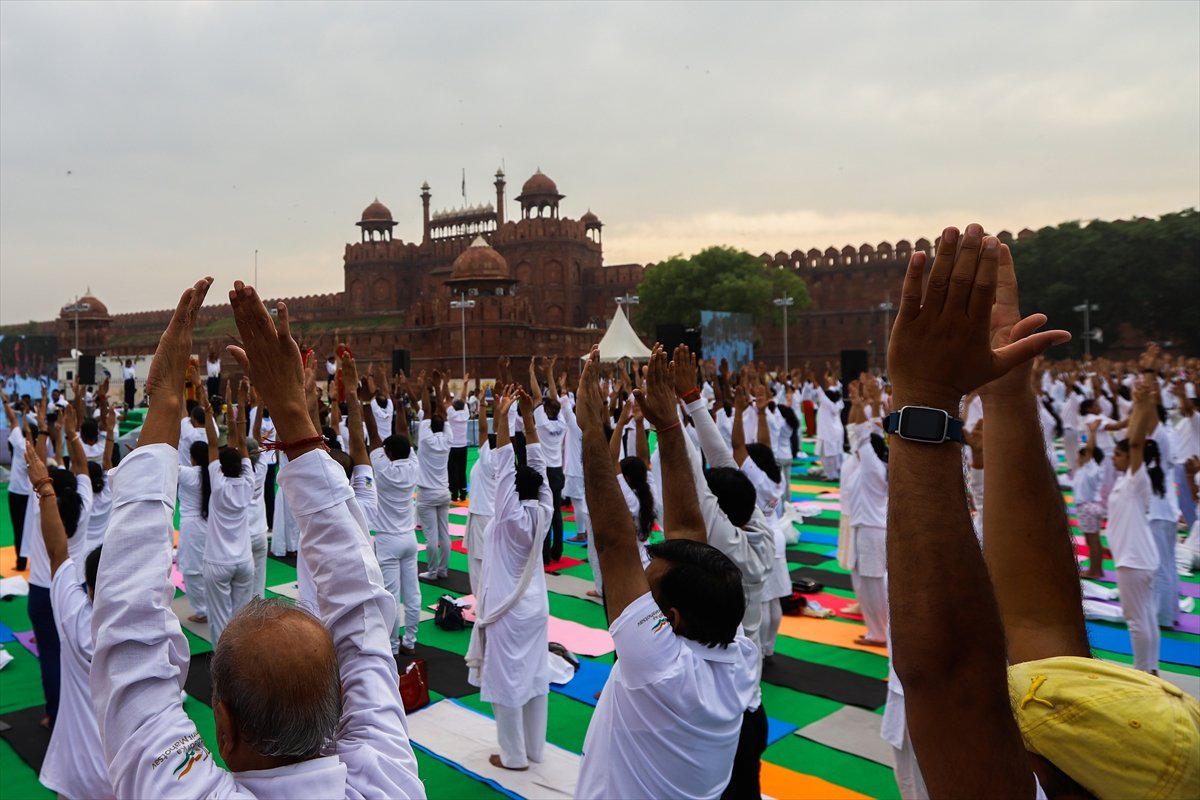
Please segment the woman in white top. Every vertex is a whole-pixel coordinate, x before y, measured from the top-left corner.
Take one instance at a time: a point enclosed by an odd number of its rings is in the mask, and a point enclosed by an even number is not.
[[[208,476],[208,443],[201,440],[191,442],[189,456],[190,466],[180,467],[178,473],[178,498],[180,517],[179,538],[176,559],[177,565],[184,579],[187,600],[193,612],[188,618],[192,622],[204,624],[208,621],[205,582],[203,572],[205,548],[208,526],[208,512],[211,493],[211,483]]]
[[[101,747],[97,747],[99,732],[93,708],[89,680],[92,657],[92,604],[100,555],[99,547],[81,558],[76,567],[69,539],[84,540],[86,520],[79,516],[78,501],[69,491],[59,497],[54,488],[55,482],[33,447],[27,447],[31,476],[38,488],[42,548],[46,555],[51,578],[51,591],[55,628],[61,644],[60,669],[62,713],[54,727],[39,776],[40,782],[60,797],[81,798],[113,798],[114,794]]]
[[[817,393],[817,454],[821,460],[825,480],[838,481],[840,477],[843,449],[844,428],[840,415],[844,404],[841,397],[840,385],[832,374],[826,374],[826,389]]]
[[[511,387],[496,405],[497,448],[491,461],[496,479],[495,514],[486,535],[482,582],[483,590],[477,600],[475,623],[467,656],[470,682],[481,687],[480,698],[492,705],[497,726],[500,754],[489,757],[492,766],[521,771],[542,760],[545,745],[549,686],[547,651],[548,601],[541,553],[552,511],[552,497],[547,480],[530,398],[520,389],[520,407],[524,417],[527,465],[516,465],[506,414],[517,396]]]
[[[90,553],[102,544],[112,510],[112,494],[109,476],[113,467],[112,458],[115,439],[114,434],[116,419],[116,411],[110,408],[103,419],[104,429],[106,435],[102,463],[89,461],[89,473],[94,495],[94,502],[87,526],[86,542],[84,554]],[[77,562],[77,569],[83,570],[83,560]],[[85,580],[80,572],[80,581]]]
[[[1153,388],[1148,381],[1140,380],[1136,386],[1128,439],[1119,442],[1112,453],[1117,477],[1108,501],[1109,519],[1107,538],[1117,571],[1117,581],[1122,610],[1130,632],[1135,668],[1157,674],[1160,642],[1154,593],[1154,579],[1159,557],[1148,520],[1152,481],[1144,461],[1146,436],[1155,416]]]
[[[1088,424],[1086,440],[1078,455],[1077,467],[1072,477],[1074,504],[1080,530],[1084,535],[1089,554],[1089,566],[1083,577],[1097,579],[1103,577],[1103,546],[1100,533],[1104,517],[1104,507],[1101,501],[1101,489],[1104,478],[1102,463],[1105,457],[1104,451],[1096,447],[1096,435],[1102,421],[1098,418]]]
[[[212,643],[215,647],[225,627],[235,614],[252,598],[255,580],[250,535],[250,515],[255,485],[255,474],[249,458],[242,424],[231,416],[227,421],[228,445],[222,449],[217,446],[218,436],[211,408],[205,402],[208,454],[207,473],[212,486],[209,504],[209,533],[205,544],[204,573]]]
[[[1174,627],[1179,613],[1176,562],[1175,554],[1178,538],[1180,511],[1169,467],[1170,463],[1169,446],[1165,428],[1159,424],[1153,434],[1145,440],[1144,459],[1152,490],[1150,497],[1148,520],[1159,555],[1159,563],[1154,582],[1158,625],[1162,628]]]

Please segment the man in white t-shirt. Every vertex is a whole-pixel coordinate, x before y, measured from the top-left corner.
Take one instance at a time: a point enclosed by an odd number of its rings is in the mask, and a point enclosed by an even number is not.
[[[589,726],[576,787],[576,798],[659,797],[714,798],[720,796],[730,780],[744,715],[757,686],[758,649],[739,629],[745,603],[738,569],[726,556],[706,542],[706,528],[692,476],[687,444],[678,419],[676,396],[667,373],[666,356],[659,347],[651,357],[646,390],[637,394],[645,416],[657,429],[664,476],[663,497],[666,542],[649,546],[650,566],[642,568],[633,521],[621,495],[603,428],[606,411],[597,386],[598,348],[594,348],[578,385],[576,415],[583,434],[586,491],[603,573],[607,614],[618,657]]]
[[[469,374],[465,376],[460,394],[446,411],[446,421],[449,429],[450,447],[448,462],[448,483],[452,502],[464,501],[467,497],[467,477],[466,470],[468,439],[468,426],[471,415],[466,406],[465,398]]]
[[[21,421],[25,418],[23,411],[19,406],[15,411],[10,405],[7,395],[0,393],[9,428],[7,442],[11,455],[10,474],[8,486],[8,501],[10,517],[14,533],[14,549],[16,553],[16,569],[21,572],[28,568],[27,558],[23,556],[23,534],[29,499],[32,492],[25,456],[26,433]],[[36,435],[37,425],[29,428],[31,434]]]
[[[548,395],[543,399],[538,372],[539,356],[530,361],[531,397],[534,403],[533,418],[537,426],[549,486],[552,496],[552,517],[550,531],[543,541],[543,561],[547,564],[561,560],[563,553],[563,530],[562,507],[565,478],[563,466],[564,447],[567,430],[567,424],[561,413],[562,407],[554,391],[554,381],[556,357],[550,357],[546,371]]]
[[[449,402],[440,372],[433,371],[431,386],[417,385],[424,419],[418,424],[417,457],[417,513],[426,542],[427,570],[419,575],[420,579],[433,580],[447,577],[450,546],[448,515],[451,500],[448,485],[448,464],[450,448],[450,438],[446,426],[446,413]]]

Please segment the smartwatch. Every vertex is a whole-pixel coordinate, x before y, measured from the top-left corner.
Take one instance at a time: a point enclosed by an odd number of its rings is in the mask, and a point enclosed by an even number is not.
[[[884,432],[896,434],[905,440],[934,444],[950,441],[964,443],[963,428],[963,420],[950,416],[944,409],[921,406],[906,406],[899,411],[890,413],[884,420]]]

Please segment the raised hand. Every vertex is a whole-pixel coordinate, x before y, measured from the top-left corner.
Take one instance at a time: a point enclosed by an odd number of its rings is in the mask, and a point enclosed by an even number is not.
[[[64,410],[62,414],[64,429],[68,437],[72,437],[78,432],[78,420],[77,413],[73,405],[68,405]],[[41,418],[44,412],[39,407],[39,427],[45,429],[44,419]]]
[[[1016,301],[1015,273],[1009,273],[993,323],[993,304],[997,301],[999,269],[1004,247],[995,236],[984,237],[981,226],[972,223],[962,237],[953,226],[943,232],[923,299],[921,289],[927,257],[922,251],[913,254],[904,280],[901,302],[891,336],[888,359],[889,376],[904,401],[937,406],[956,412],[962,395],[1007,375],[1018,366],[1025,365],[1025,374],[1014,379],[1028,386],[1029,362],[1048,347],[1071,339],[1066,331],[1033,332],[1046,320],[1042,314],[1020,319]],[[1006,390],[1006,383],[992,391]],[[1011,266],[1011,256],[1004,257]]]
[[[174,447],[178,446],[185,374],[191,361],[192,333],[199,310],[212,283],[212,278],[205,277],[184,291],[168,326],[160,339],[150,366],[144,389],[146,396],[150,398],[150,406],[138,442],[139,446],[164,442]]]
[[[602,431],[607,415],[607,404],[601,396],[599,382],[599,347],[594,345],[583,367],[576,393],[575,417],[580,428],[585,431],[594,430]]]
[[[681,398],[695,393],[697,386],[696,380],[697,372],[697,360],[695,354],[691,353],[686,345],[680,344],[675,349],[672,357],[674,388],[677,395]]]
[[[642,409],[645,418],[657,429],[672,427],[680,423],[676,410],[676,398],[674,387],[673,367],[668,361],[664,350],[660,345],[656,345],[649,362],[645,388],[634,389],[634,395]]]
[[[307,368],[302,362],[299,348],[290,333],[289,315],[285,303],[277,302],[278,324],[271,318],[254,288],[238,280],[229,295],[236,323],[242,339],[242,346],[230,346],[229,350],[250,377],[270,409],[281,441],[306,440],[317,436],[317,431],[308,412],[305,391],[306,378],[313,378],[313,363]],[[302,448],[288,454],[294,458],[303,453]]]
[[[736,411],[739,416],[749,407],[749,401],[745,385],[739,383],[734,389],[734,403]]]

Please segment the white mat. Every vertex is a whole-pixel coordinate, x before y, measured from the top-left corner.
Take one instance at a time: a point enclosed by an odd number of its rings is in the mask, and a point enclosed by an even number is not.
[[[881,738],[880,732],[883,716],[855,707],[848,706],[796,731],[795,734],[835,749],[873,761],[889,768],[894,768],[894,756],[892,747]]]
[[[499,753],[496,725],[492,718],[448,700],[442,700],[407,716],[410,740],[441,757],[501,786],[520,797],[570,800],[574,796],[581,756],[550,744],[546,744],[543,763],[531,763],[529,770],[521,772],[494,767],[489,762],[490,755]]]
[[[186,595],[173,598],[171,605],[172,609],[178,618],[182,627],[207,642],[212,643],[212,634],[208,623],[197,623],[187,620],[189,616],[195,613],[188,601]]]
[[[29,585],[26,579],[20,575],[0,579],[0,597],[19,596],[28,596],[29,592]]]
[[[595,585],[593,581],[570,575],[546,573],[545,580],[548,591],[590,601],[599,605],[603,603],[600,598],[589,596],[586,592],[595,590]]]
[[[294,603],[298,601],[299,597],[298,582],[267,587],[267,590],[290,600]],[[434,619],[434,614],[426,611],[422,610],[420,616],[420,622]]]

